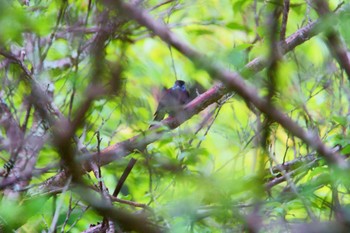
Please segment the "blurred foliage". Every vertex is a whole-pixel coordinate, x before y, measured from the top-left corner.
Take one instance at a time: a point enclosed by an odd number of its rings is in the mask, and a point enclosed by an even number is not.
[[[294,137],[277,124],[270,127],[267,150],[259,140],[264,117],[254,113],[242,97],[235,95],[220,105],[215,103],[157,141],[150,144],[145,152],[135,153],[102,167],[102,178],[109,190],[113,191],[131,156],[139,160],[127,179],[120,198],[148,205],[155,222],[169,228],[171,232],[242,232],[248,229],[251,219],[256,218],[256,224],[261,226],[261,232],[280,232],[294,224],[308,222],[316,219],[320,221],[334,220],[332,185],[337,184],[340,204],[348,209],[349,201],[349,182],[345,173],[332,170],[322,161],[313,167],[302,166],[296,174],[292,174],[288,181],[277,184],[267,191],[265,179],[273,166],[315,153],[304,142]],[[18,55],[23,48],[26,52],[24,62],[44,89],[49,85],[54,85],[53,101],[64,115],[72,120],[88,95],[88,88],[95,80],[107,86],[111,73],[108,69],[121,64],[123,79],[112,95],[105,95],[94,101],[86,114],[84,125],[79,128],[76,133],[90,152],[95,152],[147,130],[152,120],[162,88],[172,86],[176,79],[185,80],[189,87],[198,84],[207,90],[216,83],[205,71],[199,70],[186,58],[146,30],[133,22],[116,23],[121,15],[109,11],[110,18],[116,20],[104,25],[102,17],[106,9],[102,2],[92,1],[88,16],[89,0],[62,1],[31,0],[27,6],[21,1],[0,0],[0,47]],[[270,52],[267,19],[275,5],[274,1],[220,0],[208,0],[170,1],[162,6],[158,0],[149,0],[141,4],[152,16],[168,25],[180,38],[211,59],[233,71],[241,71],[246,64],[257,57],[268,57]],[[275,105],[304,128],[317,132],[328,146],[339,144],[345,147],[342,153],[349,154],[349,140],[348,127],[350,94],[346,77],[328,50],[323,32],[302,44],[282,58],[277,68]],[[18,232],[47,232],[54,220],[54,213],[58,211],[57,230],[63,232],[81,232],[102,221],[102,217],[85,204],[78,194],[70,191],[52,196],[47,200],[33,201],[26,204],[12,203],[1,203],[0,212],[13,222],[23,213],[31,216]],[[18,123],[23,124],[26,114],[27,99],[31,92],[28,83],[24,82],[18,65],[12,64],[0,70],[1,88],[0,96],[10,107]],[[308,0],[291,1],[286,37],[318,17]],[[325,31],[334,26],[338,29],[346,45],[350,46],[349,22],[350,6],[347,2],[334,17],[325,19],[320,30]],[[39,152],[36,170],[60,161],[59,154],[49,140]],[[101,62],[89,48],[101,26],[108,32]],[[261,95],[267,94],[266,84],[269,78],[265,70],[244,79],[259,90]],[[32,179],[31,185],[39,184],[57,173],[60,168],[56,167]],[[28,130],[39,122],[36,115],[32,113],[27,126]],[[97,180],[91,172],[84,180],[90,185],[97,185]],[[137,212],[139,208],[116,202],[117,207]],[[98,77],[94,77],[97,62],[105,64]],[[341,1],[328,1],[332,10],[336,8]],[[6,160],[10,155],[1,150],[1,157]],[[208,121],[201,127],[202,122],[208,114],[212,114]],[[1,127],[0,137],[5,138],[5,130]],[[271,179],[276,178],[278,174],[270,174]],[[103,141],[98,142],[97,131]]]

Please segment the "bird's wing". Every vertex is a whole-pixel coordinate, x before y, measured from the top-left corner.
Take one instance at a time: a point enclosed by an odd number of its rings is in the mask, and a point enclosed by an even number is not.
[[[164,87],[161,93],[158,106],[156,112],[154,114],[154,121],[159,121],[163,119],[166,113],[166,99],[168,99],[169,94],[169,90],[165,88]]]

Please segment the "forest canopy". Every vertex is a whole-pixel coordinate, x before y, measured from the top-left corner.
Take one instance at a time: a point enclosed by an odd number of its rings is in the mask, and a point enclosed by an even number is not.
[[[6,232],[349,232],[350,221],[349,144],[350,58],[349,54],[350,38],[350,6],[348,2],[336,0],[187,0],[134,0],[130,1],[58,0],[0,0],[0,164],[4,166],[0,171],[0,230]]]

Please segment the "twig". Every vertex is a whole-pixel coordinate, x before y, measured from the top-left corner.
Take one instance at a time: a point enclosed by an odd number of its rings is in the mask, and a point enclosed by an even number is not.
[[[127,166],[118,182],[112,196],[117,197],[123,185],[131,171],[137,161],[136,159],[132,158],[131,158]]]
[[[112,201],[119,202],[117,203],[127,204],[131,206],[143,208],[147,208],[148,206],[145,204],[135,202],[127,200],[125,200],[118,198],[114,196],[112,196],[110,197]]]
[[[64,199],[64,197],[61,197],[61,199],[58,205],[55,210],[55,211],[50,228],[48,232],[50,233],[55,232],[56,232],[56,230],[58,219],[60,214]],[[68,179],[67,183],[64,188],[63,191],[64,194],[68,189],[68,188],[70,185],[71,179]]]
[[[277,167],[280,171],[282,175],[288,183],[288,184],[295,195],[300,199],[304,206],[309,216],[312,220],[312,221],[316,222],[317,220],[315,215],[312,211],[310,207],[311,206],[308,200],[300,195],[295,184],[291,178],[289,173],[288,173],[281,167],[277,166]],[[277,164],[279,164],[276,157],[271,153],[269,153],[269,157]]]
[[[208,134],[210,130],[218,116],[222,107],[224,104],[228,99],[228,98],[224,100],[217,106],[218,107],[214,110],[216,110],[216,112],[212,120],[208,126],[203,136],[204,137]],[[203,141],[204,140],[200,140],[197,145],[196,148],[199,148],[201,144]]]
[[[148,11],[152,11],[162,6],[170,3],[174,1],[175,0],[168,0],[163,2],[162,2],[154,6],[149,9],[148,10]]]
[[[347,75],[349,80],[350,80],[350,63],[348,55],[348,50],[342,40],[339,33],[334,29],[330,27],[327,29],[329,30],[327,34],[327,44],[329,48],[330,51],[335,58],[338,62],[340,66],[344,69]],[[322,17],[325,17],[333,13],[330,10],[327,2],[323,0],[314,0],[314,1],[316,5],[316,10],[318,14]]]
[[[289,9],[290,0],[284,0],[283,10],[283,14],[281,27],[280,34],[280,41],[284,41],[285,40],[287,24],[288,19]]]

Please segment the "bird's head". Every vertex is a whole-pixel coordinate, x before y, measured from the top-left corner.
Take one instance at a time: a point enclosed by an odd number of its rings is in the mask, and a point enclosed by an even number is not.
[[[173,87],[172,86],[172,90],[181,89],[179,90],[185,91],[186,89],[185,82],[182,80],[176,80],[176,81]]]

